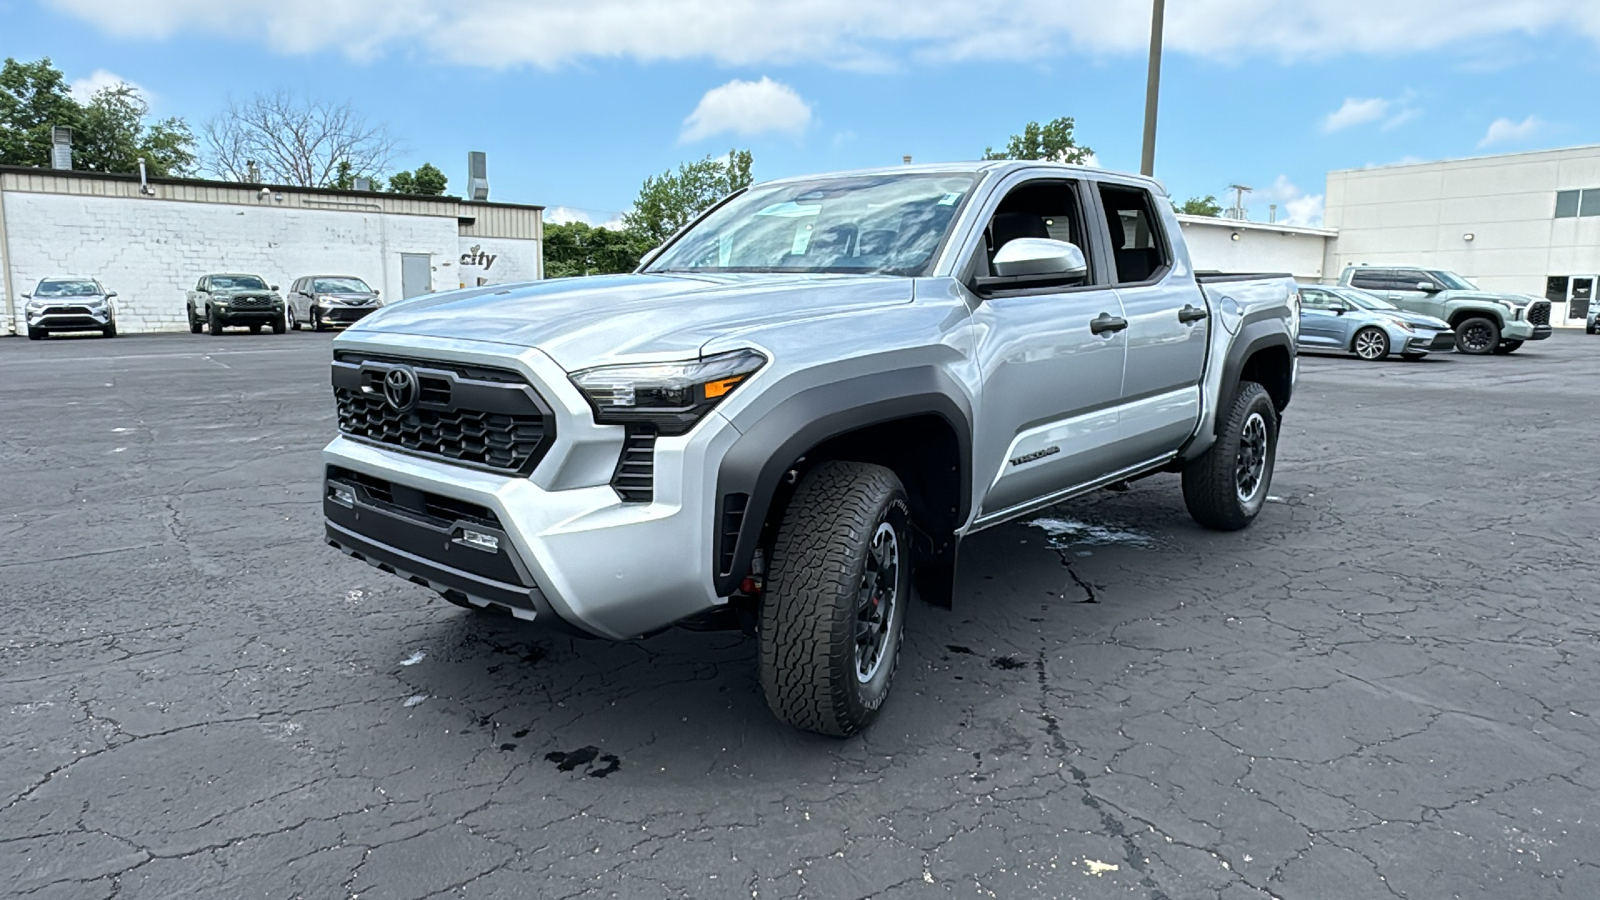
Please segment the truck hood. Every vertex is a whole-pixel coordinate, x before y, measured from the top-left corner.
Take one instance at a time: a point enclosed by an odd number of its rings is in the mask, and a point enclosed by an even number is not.
[[[1536,299],[1525,295],[1479,291],[1459,291],[1451,290],[1446,295],[1449,301],[1476,301],[1488,303],[1510,303],[1517,307],[1525,307]]]
[[[350,330],[353,334],[390,333],[489,342],[540,349],[569,371],[654,353],[694,358],[706,342],[750,327],[911,302],[913,279],[887,276],[821,275],[665,275],[637,274],[564,279],[468,289],[415,298],[378,310]]]

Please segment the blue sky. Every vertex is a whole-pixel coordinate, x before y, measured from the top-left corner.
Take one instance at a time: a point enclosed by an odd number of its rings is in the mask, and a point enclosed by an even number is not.
[[[461,189],[468,150],[488,152],[493,199],[572,208],[598,221],[627,208],[645,176],[735,146],[753,150],[757,178],[898,163],[904,153],[922,161],[974,158],[1030,120],[1074,115],[1080,138],[1109,169],[1138,168],[1150,0],[1009,0],[1004,7],[953,0],[207,0],[0,0],[0,56],[49,57],[75,81],[127,80],[148,92],[157,116],[178,115],[197,125],[233,98],[282,87],[344,101],[390,126],[403,145],[395,169],[432,161]],[[1600,0],[1170,0],[1156,172],[1175,196],[1224,195],[1231,181],[1253,185],[1252,216],[1264,220],[1271,201],[1296,222],[1317,222],[1328,169],[1600,142]]]

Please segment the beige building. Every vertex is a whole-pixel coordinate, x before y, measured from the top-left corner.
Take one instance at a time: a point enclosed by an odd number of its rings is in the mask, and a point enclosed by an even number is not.
[[[1331,172],[1327,179],[1325,225],[1338,236],[1327,242],[1326,280],[1335,280],[1346,265],[1406,265],[1454,270],[1484,289],[1545,297],[1553,302],[1552,325],[1581,326],[1600,278],[1600,145],[1562,149]]]

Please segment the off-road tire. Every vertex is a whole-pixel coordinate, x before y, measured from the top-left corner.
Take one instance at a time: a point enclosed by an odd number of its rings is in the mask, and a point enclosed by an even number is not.
[[[778,718],[797,728],[842,738],[860,732],[875,718],[887,697],[897,664],[905,616],[911,603],[912,535],[906,494],[897,476],[885,467],[851,462],[826,462],[804,475],[782,518],[761,603],[758,635],[760,680],[769,706]],[[857,623],[870,546],[884,522],[893,529],[897,550],[893,596],[880,660],[865,683],[858,676]]]
[[[1223,410],[1225,417],[1217,441],[1202,455],[1186,463],[1182,471],[1182,489],[1187,509],[1196,522],[1209,529],[1234,532],[1250,525],[1263,507],[1270,488],[1278,439],[1278,417],[1270,396],[1262,386],[1253,382],[1241,382],[1232,404]],[[1265,431],[1264,463],[1254,490],[1246,497],[1240,497],[1241,448],[1247,426],[1258,416]]]
[[[1506,355],[1514,352],[1522,346],[1524,342],[1520,340],[1501,340],[1495,347],[1493,351],[1494,355]]]
[[[1488,355],[1500,344],[1500,326],[1491,318],[1474,316],[1461,321],[1455,329],[1457,337],[1456,348],[1459,352],[1470,355]],[[1487,329],[1479,339],[1469,342],[1468,337],[1469,333],[1479,333],[1477,329]]]
[[[285,334],[287,330],[287,323],[286,318],[281,317],[271,323],[272,332],[277,335]]]
[[[214,336],[220,335],[224,327],[219,316],[214,308],[209,308],[207,312],[208,331]]]
[[[191,309],[188,316],[190,329],[192,334],[201,334],[205,323],[201,319],[197,318]]]

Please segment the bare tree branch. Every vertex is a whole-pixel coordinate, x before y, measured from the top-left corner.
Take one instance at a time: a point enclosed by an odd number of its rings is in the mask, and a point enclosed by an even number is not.
[[[249,163],[254,161],[264,182],[326,188],[335,182],[343,163],[356,175],[376,178],[390,164],[398,148],[384,124],[370,122],[348,104],[301,96],[283,89],[256,95],[244,102],[229,101],[226,110],[203,125],[206,168],[223,179],[241,181],[249,179]]]

